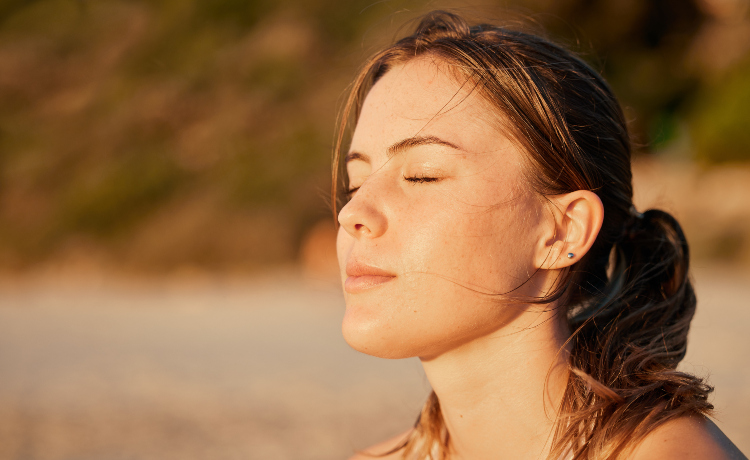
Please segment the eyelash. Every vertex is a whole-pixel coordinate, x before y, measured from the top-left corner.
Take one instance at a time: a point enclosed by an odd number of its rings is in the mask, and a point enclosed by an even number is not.
[[[436,182],[440,179],[435,177],[413,176],[403,176],[403,179],[413,184],[424,183]],[[357,192],[360,187],[354,187],[356,188],[349,189],[346,193],[347,198],[351,199],[352,196]]]
[[[408,177],[403,175],[403,179],[414,184],[436,182],[440,179],[436,177],[412,176]]]

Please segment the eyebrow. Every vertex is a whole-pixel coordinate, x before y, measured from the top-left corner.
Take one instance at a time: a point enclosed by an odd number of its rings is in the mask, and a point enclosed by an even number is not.
[[[464,150],[457,145],[434,136],[414,136],[397,142],[390,146],[386,151],[388,159],[408,149],[423,145],[442,145],[457,150]],[[370,163],[370,157],[364,153],[356,152],[349,152],[345,158],[345,163],[355,160],[360,160]]]

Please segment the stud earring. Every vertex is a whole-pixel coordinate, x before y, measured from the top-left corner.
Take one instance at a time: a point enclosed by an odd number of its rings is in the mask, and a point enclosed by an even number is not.
[[[571,259],[574,257],[574,254],[572,253],[568,253],[567,256],[570,260]]]

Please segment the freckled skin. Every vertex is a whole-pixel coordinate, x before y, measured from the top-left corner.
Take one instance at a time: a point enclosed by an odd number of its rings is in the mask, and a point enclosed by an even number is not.
[[[542,231],[543,204],[522,179],[522,153],[493,122],[491,109],[478,93],[472,91],[430,59],[417,59],[389,71],[376,83],[366,98],[349,150],[365,154],[370,159],[349,161],[348,172],[351,186],[360,188],[340,212],[337,248],[343,281],[347,261],[353,258],[397,275],[392,281],[364,292],[345,293],[346,311],[342,326],[344,337],[353,348],[372,355],[389,358],[432,357],[510,325],[522,312],[522,307],[508,303],[507,296],[494,295],[514,290],[534,273],[533,255]],[[437,137],[458,146],[460,150],[441,145],[419,145],[388,158],[388,146],[416,135]],[[535,295],[540,287],[532,282],[514,293]],[[404,177],[434,177],[440,180],[420,183],[409,182]]]

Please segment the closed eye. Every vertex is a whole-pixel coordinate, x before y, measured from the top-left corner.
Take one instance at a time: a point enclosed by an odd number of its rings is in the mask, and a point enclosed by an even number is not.
[[[349,199],[355,194],[360,187],[355,187],[348,190],[347,189],[346,195]]]
[[[441,179],[436,177],[416,176],[403,176],[403,179],[407,181],[415,184],[420,183],[436,182],[440,180]]]

